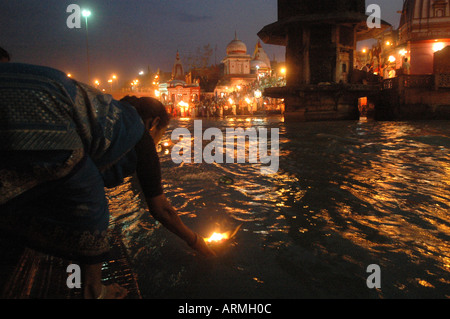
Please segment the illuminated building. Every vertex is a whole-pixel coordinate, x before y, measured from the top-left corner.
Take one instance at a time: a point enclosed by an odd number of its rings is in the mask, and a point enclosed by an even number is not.
[[[220,96],[223,94],[229,93],[235,90],[239,86],[244,86],[253,82],[257,79],[257,74],[251,72],[251,65],[252,57],[247,52],[247,47],[245,43],[238,39],[237,34],[235,34],[235,38],[228,45],[226,51],[227,55],[222,62],[224,66],[224,74],[218,83],[215,90],[216,96]]]
[[[180,57],[179,52],[177,52],[176,59],[174,65],[172,69],[172,76],[171,80],[165,83],[161,83],[159,86],[161,93],[161,99],[165,104],[169,104],[177,108],[181,109],[181,114],[183,115],[188,113],[189,108],[193,107],[194,103],[200,100],[201,89],[198,83],[186,84],[184,70]]]
[[[450,45],[450,7],[449,0],[406,0],[404,2],[400,24],[398,32],[398,53],[410,59],[411,69],[411,74],[433,74],[433,69],[434,53],[441,50]]]
[[[236,33],[235,39],[231,41],[228,45],[226,50],[227,54],[225,58],[222,62],[224,65],[224,73],[226,76],[239,75],[241,76],[250,74],[250,66],[251,56],[247,54],[247,47],[244,42],[238,39]]]

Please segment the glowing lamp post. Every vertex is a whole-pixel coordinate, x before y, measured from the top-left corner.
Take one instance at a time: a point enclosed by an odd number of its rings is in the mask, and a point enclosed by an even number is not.
[[[85,19],[86,25],[86,39],[87,57],[88,75],[89,80],[90,78],[90,66],[89,49],[89,45],[88,26],[88,19],[91,15],[91,11],[89,10],[84,10],[82,11],[82,15]]]
[[[118,88],[118,79],[116,75],[112,75],[112,80],[116,82],[116,91]],[[113,90],[113,87],[110,88]]]

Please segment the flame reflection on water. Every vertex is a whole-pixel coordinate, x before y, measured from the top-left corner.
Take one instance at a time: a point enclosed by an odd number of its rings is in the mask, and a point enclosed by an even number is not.
[[[137,186],[130,180],[122,186],[109,192],[113,219],[123,225],[124,240],[141,279],[142,295],[149,297],[218,297],[275,297],[279,298],[306,297],[450,297],[450,190],[450,130],[447,122],[396,123],[382,122],[345,122],[321,124],[313,123],[292,124],[274,120],[252,121],[237,118],[232,121],[204,121],[204,127],[244,127],[255,126],[276,127],[280,129],[280,169],[276,175],[261,176],[259,164],[193,164],[175,165],[168,154],[161,154],[165,191],[187,224],[205,237],[220,223],[221,229],[243,224],[233,249],[216,261],[202,262],[150,217],[135,190]],[[383,288],[373,292],[365,284],[365,267],[374,263],[380,265],[383,272]],[[172,126],[193,128],[193,120],[174,121]],[[234,184],[222,186],[218,181],[223,175],[232,176]]]

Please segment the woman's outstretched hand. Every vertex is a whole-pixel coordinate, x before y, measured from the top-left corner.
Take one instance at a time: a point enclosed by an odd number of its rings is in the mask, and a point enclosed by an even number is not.
[[[147,201],[151,214],[170,231],[188,243],[189,246],[204,256],[209,257],[217,255],[206,244],[205,240],[201,236],[194,232],[185,225],[180,218],[175,208],[170,203],[164,195],[159,196],[147,199]]]
[[[206,257],[212,257],[216,256],[216,254],[206,243],[203,237],[202,237],[196,233],[195,234],[195,240],[193,243],[189,244],[190,247],[195,250],[201,254]]]

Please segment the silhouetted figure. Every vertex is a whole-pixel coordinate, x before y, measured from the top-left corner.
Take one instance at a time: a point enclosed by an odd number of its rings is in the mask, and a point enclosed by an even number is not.
[[[410,74],[410,63],[408,62],[408,58],[404,58],[403,62],[402,67],[403,74],[408,75]]]

